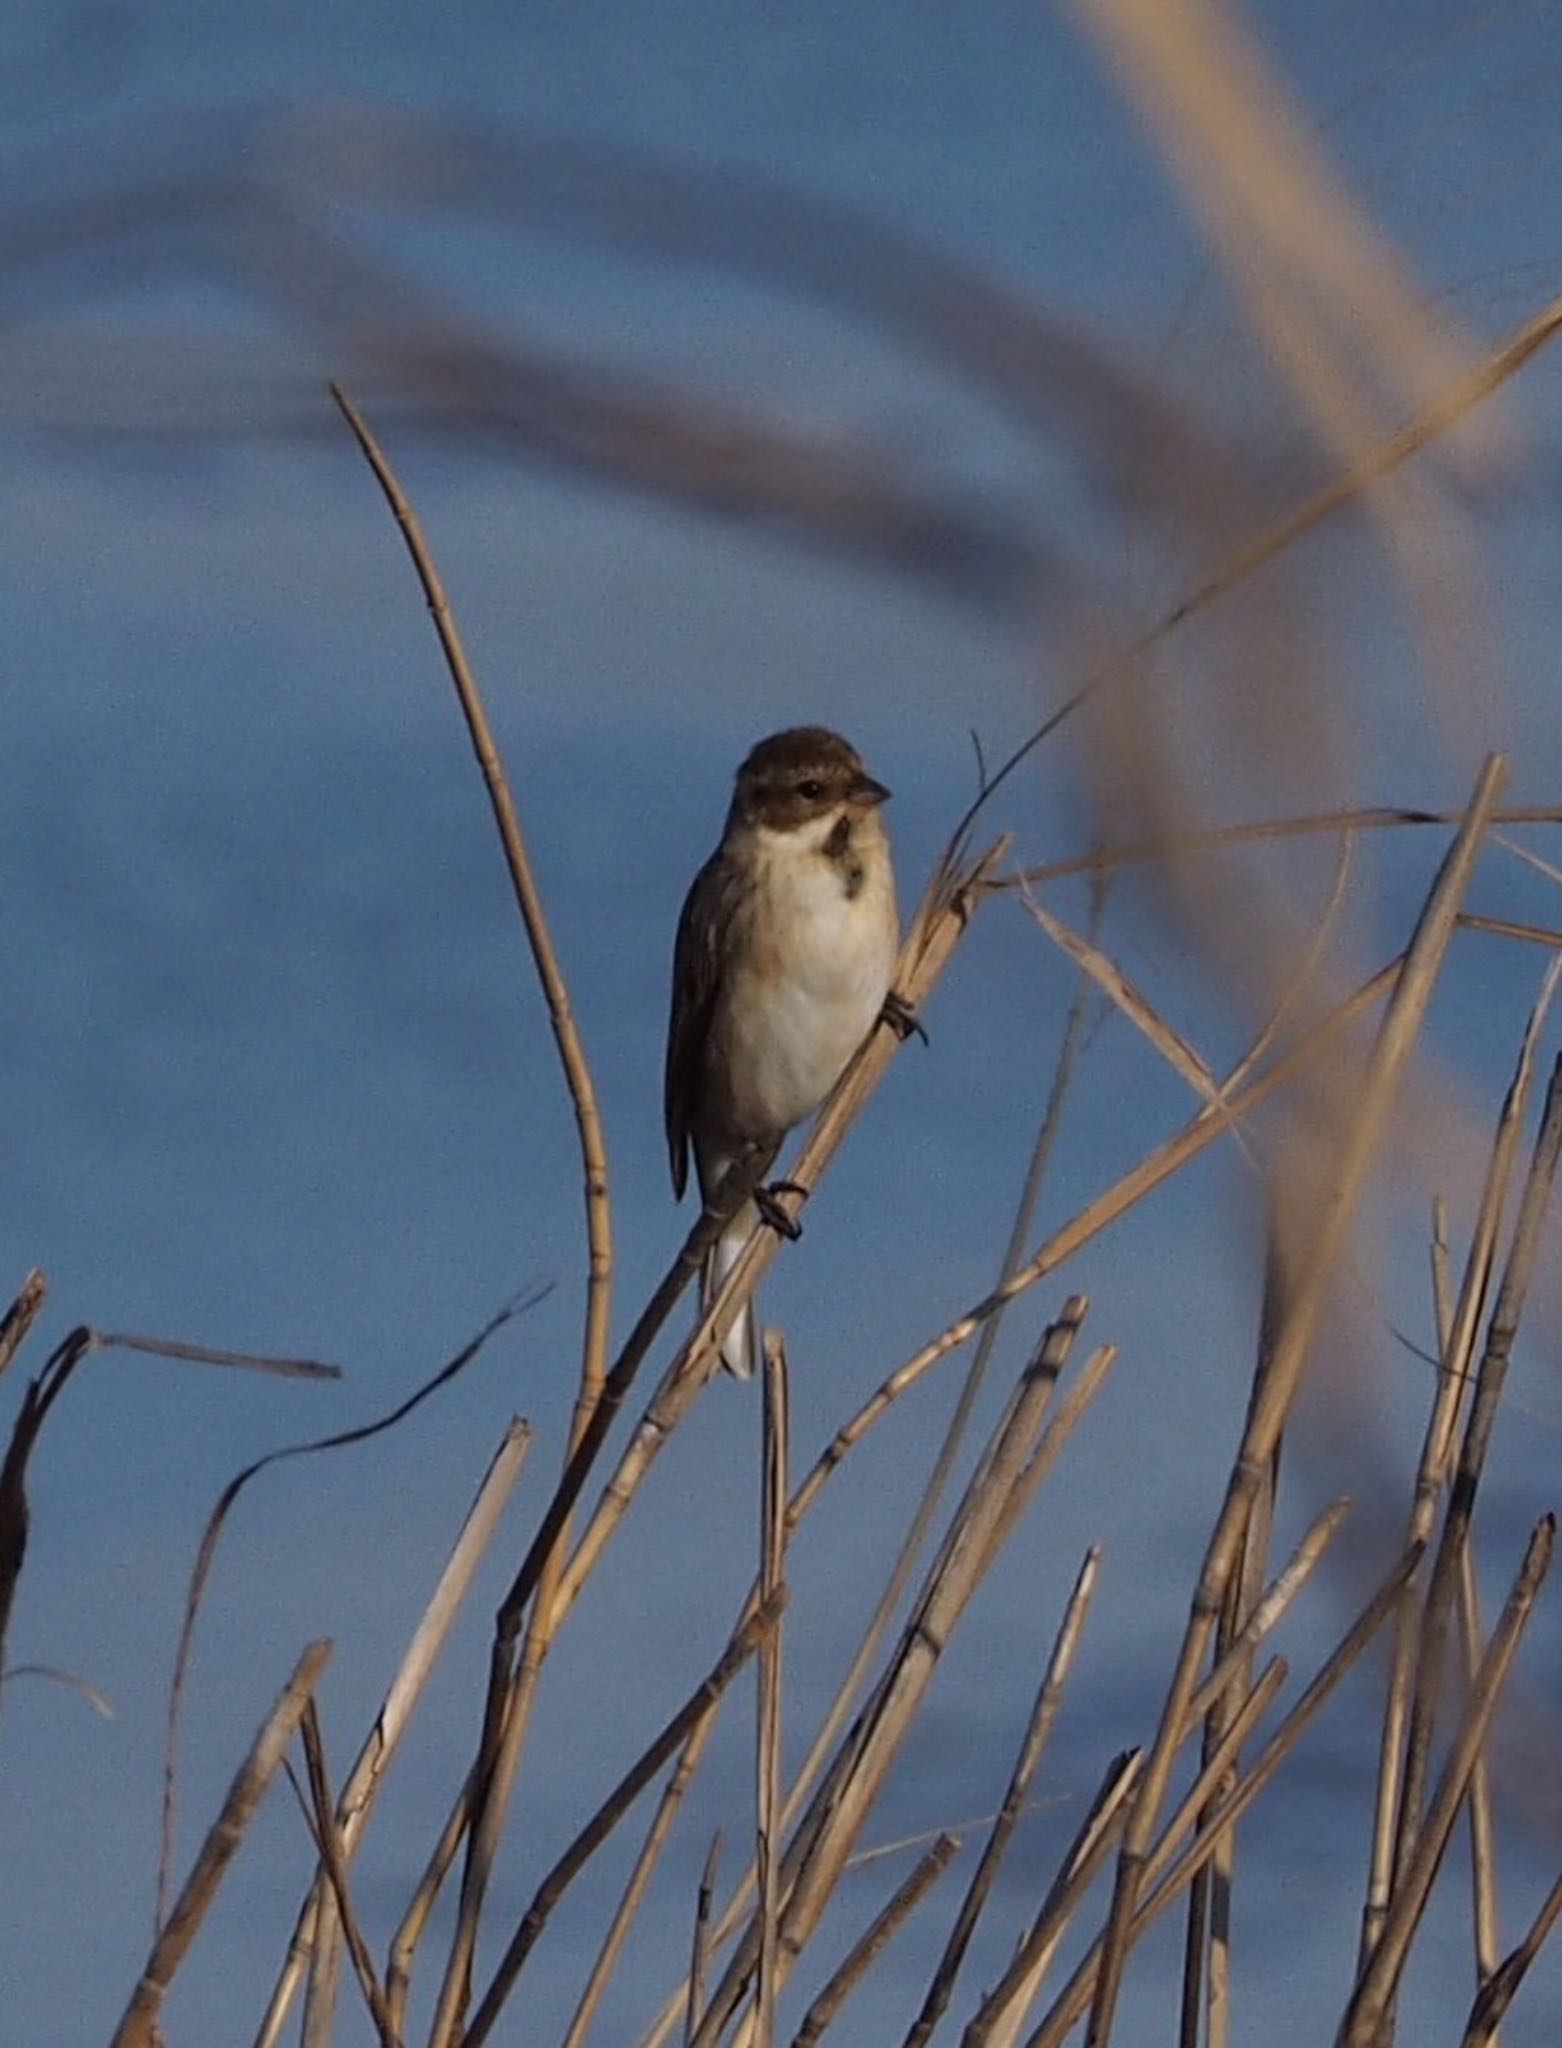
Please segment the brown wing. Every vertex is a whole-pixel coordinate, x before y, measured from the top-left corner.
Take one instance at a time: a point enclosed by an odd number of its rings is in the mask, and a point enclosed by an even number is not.
[[[704,1052],[734,909],[742,886],[719,850],[697,874],[683,905],[676,936],[671,1005],[664,1084],[664,1116],[675,1195],[681,1200],[687,1181],[689,1144]]]

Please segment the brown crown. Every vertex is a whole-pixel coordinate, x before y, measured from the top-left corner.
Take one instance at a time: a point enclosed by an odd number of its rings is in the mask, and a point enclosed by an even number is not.
[[[840,736],[827,728],[808,726],[785,730],[756,743],[738,771],[732,814],[734,821],[760,823],[780,830],[828,813],[849,802],[867,809],[885,801],[890,792],[867,773],[856,750]]]

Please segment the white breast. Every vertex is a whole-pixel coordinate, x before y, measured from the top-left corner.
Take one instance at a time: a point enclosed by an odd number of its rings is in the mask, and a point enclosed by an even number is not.
[[[857,826],[853,849],[862,861],[861,886],[851,895],[842,866],[819,851],[833,821],[826,819],[807,834],[759,834],[754,917],[742,969],[732,977],[724,1007],[735,1121],[742,1130],[782,1132],[817,1110],[877,1017],[889,986],[900,939],[888,845],[876,817]]]

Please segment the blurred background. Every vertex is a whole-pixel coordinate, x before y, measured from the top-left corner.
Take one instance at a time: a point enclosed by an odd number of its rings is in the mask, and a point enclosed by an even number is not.
[[[199,1529],[237,1466],[389,1409],[522,1286],[554,1290],[396,1434],[267,1475],[235,1512],[196,1645],[183,1776],[181,1866],[303,1638],[337,1639],[321,1707],[339,1770],[366,1727],[494,1443],[516,1410],[539,1432],[510,1522],[375,1823],[358,1902],[382,1947],[475,1741],[490,1613],[558,1464],[576,1377],[585,1262],[572,1122],[478,778],[400,539],[324,388],[341,378],[380,432],[429,531],[500,735],[602,1096],[617,1208],[621,1329],[680,1243],[659,1118],[668,964],[681,893],[718,834],[734,766],[757,736],[800,721],[839,726],[885,782],[907,903],[989,766],[1258,532],[1424,406],[1562,290],[1562,39],[1545,6],[1428,0],[1247,10],[1132,6],[575,4],[441,13],[259,1],[242,10],[15,0],[0,27],[0,713],[3,717],[0,1243],[11,1279],[48,1271],[50,1341],[75,1322],[340,1363],[329,1388],[103,1355],[68,1390],[34,1468],[34,1539],[7,1654],[81,1673],[117,1712],[35,1679],[7,1684],[0,1730],[0,2041],[55,2048],[106,2039],[142,1962],[151,1921],[167,1680]],[[1488,748],[1514,754],[1513,803],[1554,803],[1561,358],[1543,354],[1459,435],[1152,652],[1015,772],[986,814],[1030,867],[1147,833],[1371,804],[1461,805]],[[1066,1713],[969,1979],[992,1981],[1111,1752],[1150,1731],[1247,1397],[1262,1272],[1262,1201],[1231,1147],[1203,1161],[1011,1316],[1000,1357],[1012,1368],[1070,1288],[1094,1296],[1090,1336],[1123,1347],[1113,1382],[968,1622],[870,1837],[881,1841],[991,1813],[1081,1551],[1104,1541],[1103,1584]],[[1073,976],[1015,896],[991,907],[765,1290],[792,1343],[796,1456],[805,1462],[882,1377],[992,1284],[1062,1033]],[[1472,933],[1459,939],[1403,1145],[1326,1337],[1282,1511],[1282,1537],[1352,1489],[1363,1531],[1292,1630],[1304,1670],[1397,1540],[1431,1375],[1391,1330],[1430,1342],[1425,1215],[1440,1190],[1461,1223],[1544,955]],[[509,1920],[578,1820],[569,1775],[609,1782],[689,1684],[659,1644],[714,1658],[754,1566],[758,1402],[722,1381],[670,1449],[548,1670],[532,1745],[558,1767],[522,1786],[495,1906]],[[1235,2038],[1327,2039],[1355,1948],[1376,1735],[1348,1690],[1242,1840]],[[1221,1071],[1237,1056],[1331,896],[1339,844],[1327,838],[1127,874],[1108,899],[1102,943]],[[799,1540],[787,1710],[797,1752],[840,1676],[947,1419],[954,1364],[898,1409]],[[171,2041],[248,2041],[311,1863],[286,1793],[270,1800],[169,2007]],[[1094,1030],[1040,1212],[1060,1222],[1191,1112],[1189,1093],[1118,1017]],[[728,1716],[602,2020],[602,2040],[634,2040],[682,1971],[692,1890],[712,1825],[750,1825],[748,1691]],[[1545,1344],[1518,1357],[1481,1531],[1495,1588],[1554,1489],[1562,1400]],[[1428,829],[1361,844],[1335,939],[1343,975],[1400,946],[1446,839]],[[1562,1850],[1520,1712],[1507,1732],[1505,1934],[1516,1939]],[[595,1864],[532,1969],[522,2040],[563,2031],[625,1862]],[[1467,1910],[1451,1877],[1405,1992],[1402,2039],[1453,2039],[1471,1991]],[[852,2040],[899,2040],[943,1938],[930,1914],[852,2008]],[[1119,2038],[1162,2038],[1182,1942],[1175,1914],[1130,1970]],[[1554,926],[1554,880],[1493,849],[1475,907]],[[1562,1966],[1540,1964],[1505,2038],[1555,2038]],[[1555,1600],[1524,1652],[1531,1701],[1556,1692]],[[1046,899],[1082,924],[1081,883]],[[1554,1260],[1535,1329],[1555,1332]]]

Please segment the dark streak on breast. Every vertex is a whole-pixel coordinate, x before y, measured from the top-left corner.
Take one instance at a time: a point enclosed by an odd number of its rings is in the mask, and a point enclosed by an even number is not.
[[[848,900],[855,900],[860,893],[865,880],[864,864],[852,844],[852,820],[844,813],[837,821],[823,844],[822,853],[840,871],[844,892]]]

